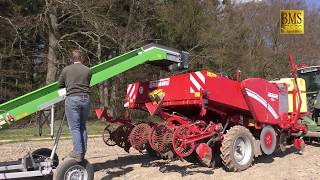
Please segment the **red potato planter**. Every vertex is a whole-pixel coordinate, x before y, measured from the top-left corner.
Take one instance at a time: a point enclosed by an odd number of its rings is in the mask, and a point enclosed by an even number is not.
[[[148,112],[163,119],[165,123],[143,123],[133,124],[127,119],[121,119],[111,120],[104,109],[97,109],[99,118],[104,117],[110,122],[116,122],[125,125],[121,127],[131,127],[131,132],[125,139],[131,146],[141,152],[146,149],[166,158],[168,153],[172,156],[189,159],[196,158],[209,167],[213,165],[218,153],[228,171],[242,171],[251,166],[255,156],[262,154],[271,155],[278,149],[284,150],[289,137],[294,138],[293,145],[298,148],[303,148],[303,140],[299,137],[307,132],[307,127],[298,119],[305,115],[298,111],[301,101],[293,104],[294,111],[289,113],[288,85],[284,83],[277,83],[258,78],[251,78],[241,81],[236,81],[217,75],[205,70],[172,76],[154,81],[132,83],[128,85],[125,107],[129,109],[137,109]],[[298,85],[292,94],[295,99],[299,94]],[[112,134],[106,137],[116,137],[116,131],[106,131]]]

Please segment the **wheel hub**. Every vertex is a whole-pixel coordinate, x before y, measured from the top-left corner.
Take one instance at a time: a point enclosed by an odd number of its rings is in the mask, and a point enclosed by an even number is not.
[[[260,146],[263,153],[269,155],[273,153],[276,149],[277,145],[277,135],[275,130],[272,126],[268,125],[263,128],[260,134]]]
[[[88,174],[86,170],[82,166],[78,165],[76,166],[70,167],[66,172],[65,176],[65,180],[84,180],[88,179]]]
[[[272,133],[268,131],[265,136],[265,143],[268,148],[271,148],[273,144]]]
[[[244,143],[242,139],[237,139],[236,144],[236,146],[235,157],[238,162],[242,160],[243,160],[245,154],[244,149],[245,144]]]
[[[247,163],[250,159],[251,149],[251,145],[248,138],[246,137],[238,137],[235,142],[234,147],[234,157],[237,162],[242,165]]]

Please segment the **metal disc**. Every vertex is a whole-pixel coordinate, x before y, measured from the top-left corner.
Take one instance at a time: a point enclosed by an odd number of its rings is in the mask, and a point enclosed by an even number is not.
[[[260,135],[260,146],[263,152],[268,155],[272,154],[275,151],[277,142],[277,135],[273,127],[268,125],[263,128]]]

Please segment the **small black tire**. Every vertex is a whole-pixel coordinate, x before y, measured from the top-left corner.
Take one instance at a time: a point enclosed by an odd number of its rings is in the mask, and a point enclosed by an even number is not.
[[[37,149],[32,152],[32,156],[35,163],[38,163],[43,162],[48,158],[52,155],[51,154],[52,150],[47,148],[41,148]],[[56,168],[59,164],[59,159],[57,154],[55,152],[53,159],[53,168]],[[27,169],[30,170],[34,170],[33,168],[31,169]]]
[[[246,128],[242,126],[233,126],[224,136],[220,150],[221,152],[221,158],[223,163],[227,170],[236,172],[237,171],[242,171],[250,167],[252,163],[254,155],[254,138],[250,131]]]
[[[54,174],[53,180],[69,180],[76,175],[79,177],[79,180],[93,180],[94,178],[94,171],[93,166],[86,160],[81,161],[83,162],[78,162],[74,159],[73,158],[69,158],[65,160],[57,167],[57,168]]]

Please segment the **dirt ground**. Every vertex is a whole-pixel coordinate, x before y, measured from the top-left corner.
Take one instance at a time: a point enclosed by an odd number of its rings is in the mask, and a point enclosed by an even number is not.
[[[203,167],[180,160],[175,161],[161,160],[137,153],[138,152],[131,149],[129,154],[120,148],[116,147],[107,147],[100,138],[89,138],[87,158],[93,165],[95,170],[95,179],[101,179],[106,180],[110,179],[119,180],[139,180],[146,179],[150,180],[197,179],[205,180],[220,179],[246,179],[281,179],[285,180],[306,179],[320,179],[320,145],[307,145],[303,154],[299,154],[292,148],[288,149],[284,154],[272,156],[263,156],[255,159],[254,165],[245,171],[235,173],[227,172],[221,167],[215,169]],[[28,142],[4,144],[0,144],[0,162],[14,160],[22,156],[27,152],[42,147],[46,147],[51,148],[53,141],[39,141],[35,142]],[[59,158],[65,157],[72,148],[71,144],[71,140],[62,140],[59,145],[58,152]]]

